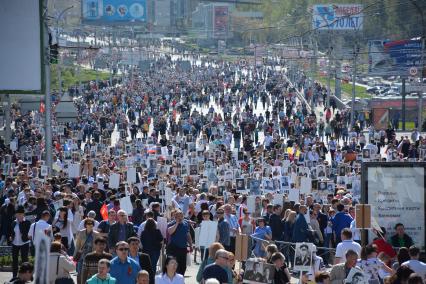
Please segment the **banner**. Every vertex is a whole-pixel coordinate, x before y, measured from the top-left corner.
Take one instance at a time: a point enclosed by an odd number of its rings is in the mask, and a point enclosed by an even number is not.
[[[323,4],[319,5],[314,5],[312,15],[313,22],[312,23],[313,29],[320,30],[353,30],[358,31],[363,29],[363,5],[357,4]]]
[[[214,9],[214,36],[217,38],[226,38],[228,33],[228,27],[229,17],[228,6],[215,6]]]
[[[424,249],[425,244],[425,173],[426,163],[391,162],[381,163],[362,163],[363,170],[362,177],[363,179],[362,184],[364,187],[362,193],[362,199],[372,207],[372,218],[376,219],[380,226],[385,228],[389,237],[395,234],[394,226],[398,223],[402,223],[405,228],[405,233],[409,235],[418,247]],[[369,234],[369,240],[372,241],[375,236],[374,234]]]
[[[414,76],[421,73],[421,58],[422,44],[420,39],[407,39],[405,40],[392,41],[384,40],[373,40],[368,42],[368,47],[369,67],[368,71],[370,75],[389,76]]]
[[[134,21],[142,22],[146,22],[146,1],[144,0],[82,0],[82,15],[83,21],[90,22],[108,23],[125,22],[136,22]]]

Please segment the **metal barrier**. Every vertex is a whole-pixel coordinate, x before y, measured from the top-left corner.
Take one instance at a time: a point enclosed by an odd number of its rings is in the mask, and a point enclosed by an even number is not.
[[[286,80],[289,82],[289,86],[294,89],[299,100],[303,103],[305,103],[306,107],[308,111],[308,113],[311,113],[312,111],[312,109],[310,105],[305,98],[303,94],[300,93],[296,86],[294,86],[294,85],[288,77],[284,75]]]

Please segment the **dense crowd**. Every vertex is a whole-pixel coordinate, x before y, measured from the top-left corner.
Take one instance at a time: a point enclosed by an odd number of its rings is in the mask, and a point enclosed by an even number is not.
[[[176,60],[167,55],[157,58],[148,70],[138,73],[117,86],[89,84],[83,94],[75,94],[74,102],[79,114],[76,122],[60,123],[53,121],[54,140],[52,174],[48,176],[45,161],[43,113],[39,111],[22,113],[18,105],[12,108],[13,134],[11,145],[1,143],[0,214],[1,244],[12,246],[13,283],[23,283],[31,278],[34,269],[28,260],[40,235],[47,235],[51,240],[49,261],[49,283],[72,283],[71,272],[77,270],[77,283],[184,283],[187,264],[200,261],[197,281],[201,283],[241,283],[243,278],[260,283],[289,283],[293,273],[299,274],[295,262],[310,268],[300,273],[300,283],[344,283],[352,268],[359,269],[373,283],[425,283],[426,265],[418,260],[420,251],[401,223],[395,225],[395,231],[386,233],[384,228],[374,228],[377,237],[372,243],[360,248],[361,235],[354,222],[355,206],[360,200],[360,170],[366,149],[370,159],[381,161],[423,159],[426,142],[418,131],[398,140],[393,128],[375,130],[363,113],[358,113],[355,125],[349,126],[349,111],[325,106],[325,88],[319,84],[310,87],[302,75],[294,85],[287,80],[284,62],[278,59],[266,66],[255,68],[233,63],[181,56]],[[205,246],[199,246],[202,223],[216,220],[214,241]],[[244,246],[245,252],[241,253],[240,234],[249,236]],[[296,253],[295,243],[309,243]]]

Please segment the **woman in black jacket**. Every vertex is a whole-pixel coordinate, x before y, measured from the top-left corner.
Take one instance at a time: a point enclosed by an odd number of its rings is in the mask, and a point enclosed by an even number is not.
[[[142,251],[150,256],[153,269],[153,271],[156,271],[156,267],[160,254],[163,242],[163,237],[159,229],[157,229],[154,219],[148,218],[146,222],[144,229],[141,235]]]
[[[18,272],[18,267],[19,253],[20,251],[22,263],[28,261],[29,247],[29,243],[28,235],[31,224],[32,223],[24,218],[25,211],[23,206],[19,206],[15,213],[16,219],[12,222],[11,227],[9,238],[8,238],[11,243],[12,247],[12,265],[13,277],[16,277]]]

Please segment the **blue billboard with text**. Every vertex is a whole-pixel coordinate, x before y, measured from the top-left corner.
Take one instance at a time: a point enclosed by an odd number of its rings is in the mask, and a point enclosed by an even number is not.
[[[390,40],[372,40],[368,42],[369,74],[382,76],[415,76],[421,74],[422,58],[422,43],[419,37],[414,39],[408,39],[392,41]]]
[[[363,11],[363,5],[359,4],[322,4],[318,5],[313,5],[312,10],[312,23],[313,29],[318,30],[353,30],[358,31],[363,29],[363,22],[364,18]]]
[[[82,15],[83,21],[87,22],[100,23],[115,23],[120,22],[124,23],[135,22],[146,22],[146,0],[82,0]]]

